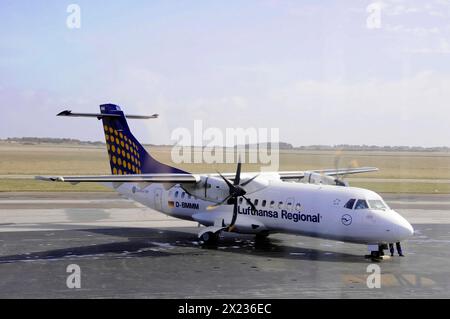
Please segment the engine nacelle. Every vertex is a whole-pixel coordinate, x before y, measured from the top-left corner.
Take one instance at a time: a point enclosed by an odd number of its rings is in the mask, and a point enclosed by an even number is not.
[[[213,176],[202,176],[199,182],[195,184],[191,185],[183,185],[183,187],[187,192],[196,197],[205,200],[215,202],[220,202],[229,195],[229,187],[221,177]],[[268,186],[269,182],[264,179],[260,179],[256,178],[250,183],[245,186],[245,190],[247,194],[251,194],[264,188]],[[245,174],[241,174],[241,183],[253,177],[253,175]]]
[[[229,195],[229,190],[228,186],[222,178],[218,177],[202,176],[200,181],[196,184],[183,186],[185,190],[194,196],[201,199],[215,202],[219,202],[225,198]]]
[[[348,186],[348,184],[334,177],[330,176],[323,175],[315,172],[305,172],[305,176],[302,180],[303,183],[316,184],[331,185]]]

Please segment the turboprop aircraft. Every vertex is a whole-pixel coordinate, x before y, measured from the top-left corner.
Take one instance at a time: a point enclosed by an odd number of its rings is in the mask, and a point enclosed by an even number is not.
[[[39,180],[74,183],[91,182],[104,184],[121,194],[153,209],[176,218],[195,221],[205,226],[200,229],[198,236],[205,243],[215,243],[223,232],[254,234],[259,238],[267,236],[272,233],[288,233],[363,244],[367,244],[373,257],[379,257],[382,252],[379,247],[388,243],[399,242],[413,235],[413,228],[407,220],[390,208],[378,194],[366,189],[351,187],[338,177],[344,174],[352,174],[376,171],[375,167],[368,167],[303,171],[292,171],[245,173],[241,172],[242,166],[239,160],[235,173],[215,173],[193,174],[157,161],[151,156],[131,133],[126,119],[141,119],[158,118],[157,114],[150,116],[125,115],[119,106],[112,104],[102,104],[99,113],[76,113],[66,110],[57,115],[69,117],[93,117],[102,120],[112,175],[82,176],[36,176]]]

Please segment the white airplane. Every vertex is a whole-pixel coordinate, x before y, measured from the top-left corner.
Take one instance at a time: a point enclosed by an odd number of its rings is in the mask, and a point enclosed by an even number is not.
[[[127,124],[126,118],[144,119],[157,118],[157,114],[150,116],[125,115],[116,104],[103,104],[97,114],[62,111],[58,116],[87,117],[95,117],[102,120],[110,162],[112,175],[84,176],[36,176],[40,180],[75,183],[84,182],[96,182],[110,187],[121,194],[153,209],[173,217],[197,222],[204,225],[197,236],[206,243],[216,243],[222,232],[253,234],[262,239],[272,233],[288,233],[363,244],[367,244],[372,257],[379,258],[383,253],[384,244],[402,241],[413,235],[414,229],[407,220],[390,208],[376,192],[350,186],[338,178],[343,174],[353,174],[374,171],[378,168],[369,167],[304,171],[241,173],[241,163],[237,163],[237,173],[222,174],[218,173],[192,174],[156,161],[133,136]]]

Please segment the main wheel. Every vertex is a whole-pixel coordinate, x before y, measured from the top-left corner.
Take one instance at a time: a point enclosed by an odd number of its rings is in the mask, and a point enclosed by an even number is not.
[[[259,232],[261,233],[257,233],[255,236],[255,240],[266,240],[268,238],[269,234],[268,232]]]
[[[379,251],[372,251],[370,255],[371,260],[374,262],[378,262],[382,260],[382,250],[381,252]]]
[[[200,238],[205,244],[213,244],[217,243],[218,239],[219,239],[219,235],[216,233],[210,232],[206,232],[202,234]]]
[[[262,232],[255,235],[255,247],[262,248],[267,248],[268,244],[269,246],[271,241],[270,242],[269,233],[267,232]]]

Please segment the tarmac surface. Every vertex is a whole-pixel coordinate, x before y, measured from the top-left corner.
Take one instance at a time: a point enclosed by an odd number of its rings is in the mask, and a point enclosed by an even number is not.
[[[0,298],[398,298],[450,298],[450,195],[384,195],[385,200],[413,224],[416,235],[402,244],[406,257],[394,257],[376,264],[381,269],[381,288],[370,289],[367,284],[369,273],[367,267],[374,263],[362,257],[367,253],[367,246],[291,235],[273,234],[267,242],[255,242],[253,236],[227,234],[216,247],[204,247],[197,238],[198,227],[196,223],[173,219],[112,193],[0,193]],[[80,288],[68,288],[67,280],[73,283],[71,273],[66,271],[69,265],[80,266]]]

